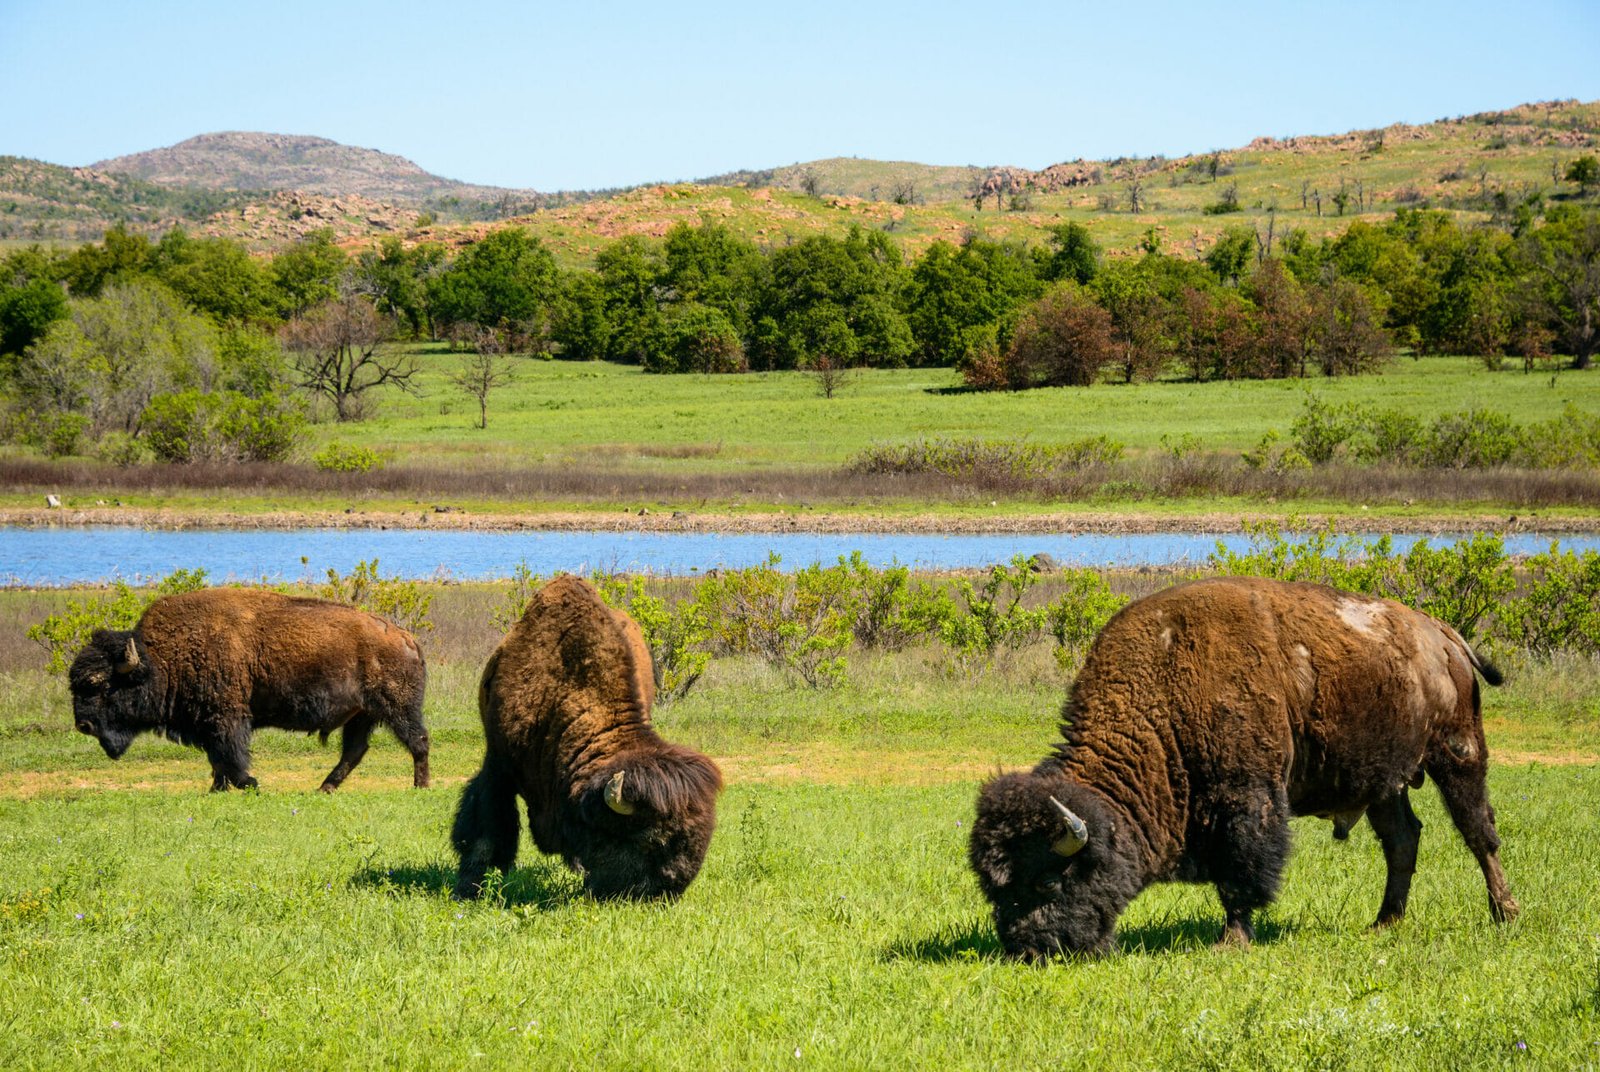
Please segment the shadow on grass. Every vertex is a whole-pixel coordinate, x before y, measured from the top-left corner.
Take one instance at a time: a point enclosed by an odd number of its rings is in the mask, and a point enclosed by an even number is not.
[[[944,928],[931,936],[900,939],[890,944],[883,953],[884,961],[912,960],[930,963],[965,961],[999,961],[1007,958],[991,922],[984,918],[967,924]],[[1213,946],[1222,932],[1221,920],[1195,917],[1163,920],[1120,929],[1116,936],[1117,956],[1139,956],[1205,950]],[[1296,926],[1262,918],[1256,924],[1256,945],[1271,944],[1295,932]]]
[[[961,395],[978,393],[978,389],[964,384],[924,388],[924,393],[937,396],[952,395]]]
[[[1221,936],[1223,922],[1219,915],[1216,919],[1205,917],[1168,918],[1118,929],[1116,939],[1118,952],[1125,956],[1135,956],[1204,950],[1213,946]],[[1272,944],[1294,932],[1297,928],[1270,918],[1258,918],[1255,925],[1255,945]]]
[[[513,871],[496,884],[492,872],[481,900],[487,904],[496,904],[504,907],[529,906],[544,910],[555,909],[582,897],[582,887],[577,877],[558,865],[540,861]],[[420,865],[371,865],[358,870],[350,879],[353,886],[388,892],[395,896],[439,897],[450,898],[457,880],[457,868],[441,863],[429,863]]]
[[[891,943],[881,957],[887,961],[910,960],[933,963],[944,963],[956,961],[996,961],[1005,959],[1004,950],[992,925],[986,918],[965,924],[943,928],[933,935],[916,938],[903,938]]]

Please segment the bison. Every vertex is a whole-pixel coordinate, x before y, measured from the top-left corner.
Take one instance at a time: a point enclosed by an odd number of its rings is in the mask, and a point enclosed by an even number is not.
[[[1486,879],[1492,918],[1507,921],[1518,912],[1498,858],[1499,840],[1485,787],[1486,755],[1476,671],[1496,685],[1501,675],[1444,623],[1398,603],[1313,584],[1230,577],[1180,585],[1132,603],[1113,617],[1095,641],[1063,711],[1062,742],[1030,772],[999,775],[981,787],[968,855],[1007,953],[1027,958],[1108,950],[1119,914],[1146,885],[1169,880],[1214,883],[1227,917],[1220,943],[1246,945],[1253,939],[1252,913],[1273,901],[1290,850],[1289,817],[1311,815],[1332,819],[1341,840],[1364,813],[1382,845],[1388,876],[1375,927],[1395,923],[1405,912],[1421,830],[1406,793],[1429,775]]]
[[[252,731],[266,726],[321,734],[323,741],[336,729],[341,731],[341,757],[320,788],[332,792],[363,758],[374,727],[386,724],[413,755],[415,786],[429,785],[429,738],[421,718],[426,674],[423,656],[413,635],[384,619],[344,605],[253,589],[219,588],[162,597],[150,605],[132,631],[96,630],[70,667],[69,681],[77,730],[96,738],[111,759],[120,759],[138,733],[153,732],[205,751],[213,769],[212,791],[258,786],[249,769]]]
[[[561,855],[595,898],[677,898],[698,873],[715,826],[715,799],[723,784],[716,764],[696,751],[664,741],[650,724],[654,687],[651,658],[637,625],[626,614],[609,610],[591,584],[565,575],[542,587],[485,665],[478,700],[487,743],[482,768],[464,788],[451,836],[461,862],[455,896],[475,899],[489,867],[508,872],[515,862],[520,832],[516,797],[525,800],[533,842],[544,853]]]

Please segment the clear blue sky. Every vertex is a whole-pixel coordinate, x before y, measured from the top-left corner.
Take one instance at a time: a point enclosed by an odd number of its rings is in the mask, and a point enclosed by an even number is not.
[[[227,0],[0,0],[0,152],[74,165],[171,144],[205,131],[248,130],[317,135],[406,156],[432,172],[467,181],[544,189],[623,185],[847,155],[951,164],[1043,166],[1067,158],[1199,151],[1244,144],[1254,136],[1325,133],[1468,113],[1554,97],[1600,98],[1600,0],[1484,2],[1187,3],[1156,0],[1139,3],[698,3],[688,0],[498,4],[476,0],[234,3]]]

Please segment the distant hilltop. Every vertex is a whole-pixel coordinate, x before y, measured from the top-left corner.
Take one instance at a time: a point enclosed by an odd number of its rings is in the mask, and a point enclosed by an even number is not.
[[[199,135],[171,146],[100,161],[91,165],[91,170],[131,176],[160,186],[243,191],[297,190],[332,196],[357,195],[384,202],[420,205],[452,198],[464,201],[537,200],[539,192],[466,183],[434,175],[404,157],[371,149],[349,146],[321,137],[250,132],[219,132]]]

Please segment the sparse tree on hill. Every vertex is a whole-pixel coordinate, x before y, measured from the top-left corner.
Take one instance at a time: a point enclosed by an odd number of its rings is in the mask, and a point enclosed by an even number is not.
[[[361,296],[350,293],[313,309],[285,325],[281,339],[290,356],[292,374],[299,386],[332,402],[339,421],[360,420],[368,409],[368,393],[380,387],[389,386],[415,394],[416,361],[408,355],[381,352],[380,348],[392,335],[392,324]]]
[[[1573,160],[1566,169],[1564,176],[1566,181],[1576,183],[1583,194],[1587,195],[1592,188],[1600,183],[1600,159],[1593,155],[1585,155]]]
[[[800,179],[801,191],[810,197],[815,198],[820,197],[820,181],[814,172],[808,169],[802,175]]]

